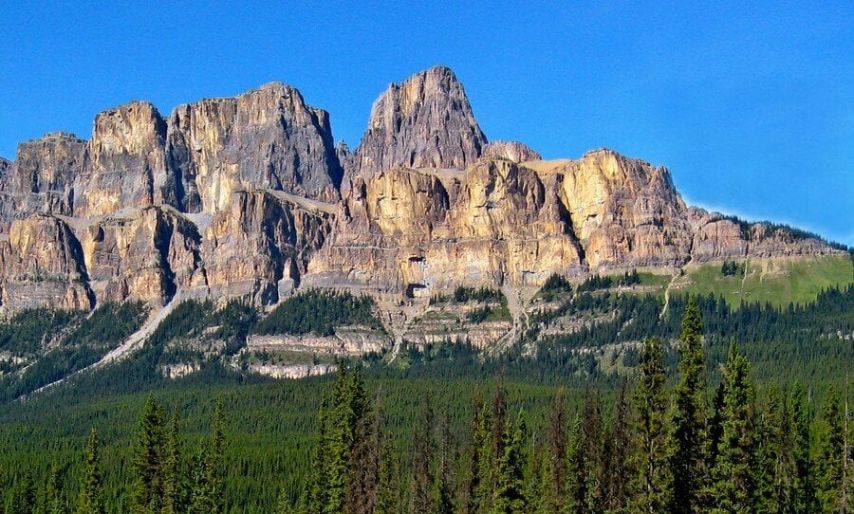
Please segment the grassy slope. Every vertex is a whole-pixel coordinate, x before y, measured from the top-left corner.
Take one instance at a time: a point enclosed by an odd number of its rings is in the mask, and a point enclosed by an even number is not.
[[[731,305],[738,305],[742,300],[765,303],[781,306],[791,302],[804,303],[815,299],[819,292],[830,287],[841,286],[854,282],[854,265],[849,257],[845,256],[782,258],[751,260],[742,291],[742,276],[722,276],[720,262],[697,265],[689,265],[686,269],[687,273],[674,284],[674,291],[723,296]]]

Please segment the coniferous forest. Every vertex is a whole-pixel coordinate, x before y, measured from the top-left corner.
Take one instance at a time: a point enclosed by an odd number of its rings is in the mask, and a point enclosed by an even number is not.
[[[682,304],[673,344],[666,344],[667,329],[651,330],[638,349],[633,374],[563,383],[547,379],[522,383],[509,361],[482,367],[478,380],[460,379],[477,360],[460,344],[428,353],[412,353],[410,359],[451,363],[403,378],[359,363],[343,363],[337,375],[279,385],[243,383],[243,387],[263,389],[268,396],[246,402],[228,388],[210,388],[202,378],[182,392],[137,392],[142,404],[105,402],[74,418],[78,429],[89,423],[85,447],[63,429],[17,425],[1,434],[0,448],[15,458],[0,460],[6,468],[0,481],[6,514],[43,513],[331,513],[846,513],[852,511],[852,457],[848,380],[760,380],[733,329],[719,359],[710,366],[710,351],[724,344],[705,334],[718,319],[708,299],[694,298]],[[117,421],[133,428],[131,438],[121,439],[122,426],[102,423],[108,411],[121,409],[134,418]],[[798,310],[777,311],[776,327],[797,327]],[[289,435],[277,441],[260,444],[259,433],[267,430]],[[122,442],[105,446],[103,436]],[[559,368],[544,356],[543,365]]]

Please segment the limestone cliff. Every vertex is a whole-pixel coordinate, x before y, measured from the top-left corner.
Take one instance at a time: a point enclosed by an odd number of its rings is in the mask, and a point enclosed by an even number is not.
[[[234,98],[211,99],[177,107],[169,119],[166,151],[180,206],[188,212],[216,212],[228,208],[233,192],[248,188],[270,188],[324,201],[337,201],[337,189],[343,173],[335,150],[328,113],[306,105],[301,94],[295,89],[280,83],[272,83]]]
[[[296,288],[314,286],[361,289],[381,297],[390,326],[405,317],[411,298],[447,291],[459,285],[535,287],[554,272],[579,279],[589,273],[649,266],[673,271],[687,263],[731,258],[826,254],[838,251],[810,234],[768,223],[751,224],[684,205],[667,169],[608,150],[594,150],[577,159],[546,160],[522,142],[487,142],[475,119],[463,87],[449,69],[437,66],[388,87],[373,104],[367,128],[356,151],[334,142],[328,113],[308,105],[296,89],[275,82],[232,98],[210,99],[180,106],[166,119],[150,103],[134,102],[97,114],[89,142],[61,132],[20,144],[15,162],[0,161],[0,308],[4,313],[38,305],[81,310],[102,302],[138,299],[160,305],[180,293],[221,299],[241,296],[260,306],[274,304]]]

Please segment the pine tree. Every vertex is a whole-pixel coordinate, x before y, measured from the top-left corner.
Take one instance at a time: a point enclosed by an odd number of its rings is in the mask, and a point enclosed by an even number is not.
[[[749,377],[750,367],[746,357],[739,352],[738,347],[734,344],[730,347],[728,359],[723,371],[724,393],[724,401],[722,417],[722,434],[718,447],[718,457],[712,473],[713,478],[712,493],[716,505],[709,511],[714,514],[746,514],[752,511],[752,496],[754,484],[751,467],[754,447],[752,411],[751,407],[752,389]]]
[[[184,511],[181,499],[181,454],[178,439],[178,420],[177,415],[173,415],[167,425],[164,437],[164,448],[162,466],[162,492],[163,496],[161,514],[177,514]]]
[[[442,417],[442,421],[440,425],[440,430],[438,463],[434,489],[433,510],[436,514],[452,514],[454,511],[454,504],[452,496],[452,482],[451,459],[452,461],[450,434],[450,422],[448,414],[446,410]]]
[[[156,513],[160,512],[163,493],[162,482],[163,418],[161,407],[150,395],[145,404],[135,445],[133,465],[135,477],[132,511],[138,514]]]
[[[604,511],[604,482],[603,429],[601,409],[601,402],[598,391],[588,389],[582,414],[582,420],[580,430],[580,450],[585,471],[584,479],[585,481],[583,503],[585,512],[591,514],[597,514]]]
[[[105,509],[103,495],[103,488],[102,477],[99,458],[99,440],[97,431],[93,428],[90,433],[88,440],[84,457],[84,478],[78,502],[77,514],[105,514]]]
[[[845,437],[843,413],[839,397],[835,392],[830,391],[824,414],[824,432],[820,446],[816,471],[817,494],[821,507],[821,512],[831,514],[840,512],[843,508],[843,484],[845,460]]]
[[[333,387],[331,402],[325,415],[324,439],[322,447],[324,491],[325,501],[322,512],[329,514],[338,514],[344,511],[346,498],[347,482],[351,456],[355,443],[357,430],[367,410],[367,399],[361,374],[359,368],[349,369],[343,366]]]
[[[670,510],[675,514],[690,514],[702,511],[701,498],[707,475],[704,447],[706,426],[705,379],[705,360],[702,337],[703,331],[700,311],[695,298],[690,297],[682,321],[679,351],[681,358],[679,365],[679,382],[675,390],[675,407],[673,417],[673,453],[670,465],[673,478],[673,493]]]
[[[525,464],[524,450],[525,446],[525,435],[526,426],[524,416],[521,412],[515,423],[507,423],[500,442],[502,449],[497,464],[495,482],[496,484],[491,514],[527,514],[527,502],[524,494],[525,486],[524,474]]]
[[[634,464],[637,470],[634,502],[634,510],[641,513],[658,514],[665,511],[669,504],[672,491],[667,449],[667,428],[666,424],[667,396],[664,388],[665,380],[664,359],[660,340],[653,338],[645,340],[640,360],[640,374],[638,378],[635,393],[636,415],[635,426],[635,435],[636,439]]]
[[[207,442],[203,442],[196,457],[193,460],[191,481],[192,479],[192,485],[190,498],[188,509],[188,514],[208,514],[214,512],[215,507],[213,503],[211,487],[209,482],[210,476],[209,470],[210,454]]]
[[[544,504],[545,512],[557,514],[565,511],[566,501],[568,473],[568,444],[566,402],[563,390],[561,388],[554,398],[549,419],[548,438],[548,449],[547,458],[545,463],[546,481]]]
[[[766,412],[759,412],[754,426],[755,442],[751,473],[753,478],[754,486],[751,500],[755,512],[766,513],[779,512],[780,506],[777,501],[775,480],[779,449],[777,435],[770,409]],[[772,397],[771,402],[775,402]]]
[[[45,514],[67,514],[67,506],[63,491],[62,477],[60,469],[56,464],[53,464],[49,474],[44,497],[44,510]]]
[[[428,396],[422,409],[415,426],[413,436],[413,454],[411,466],[409,501],[409,512],[416,513],[422,512],[426,513],[431,511],[432,476],[431,471],[434,453],[432,432],[434,424],[432,405]]]
[[[624,381],[621,387],[614,408],[613,418],[610,429],[606,437],[606,462],[605,511],[609,514],[621,514],[629,511],[629,500],[631,496],[631,485],[634,475],[631,459],[633,441],[631,431],[631,407],[629,402],[627,385]]]
[[[460,495],[459,503],[461,514],[476,514],[480,512],[480,507],[483,502],[482,497],[483,486],[482,463],[485,457],[485,447],[486,433],[483,426],[484,406],[482,398],[477,394],[473,402],[473,414],[470,426],[470,436],[467,450],[468,462],[465,480]]]
[[[16,479],[11,492],[11,497],[6,510],[7,514],[32,514],[36,506],[36,495],[32,477],[29,473],[25,473]]]
[[[398,481],[397,477],[399,476],[397,462],[394,456],[394,449],[390,435],[384,433],[382,437],[380,460],[379,477],[376,508],[373,514],[397,514],[400,510],[400,503]]]
[[[795,512],[814,512],[817,508],[813,478],[812,464],[810,454],[810,418],[806,401],[806,394],[800,383],[796,381],[793,387],[790,400],[791,416],[791,449],[794,468],[794,473],[792,483],[791,504]]]
[[[215,406],[213,421],[213,431],[208,458],[205,463],[206,481],[209,489],[210,505],[211,509],[210,514],[219,514],[225,512],[225,446],[224,423],[224,409],[222,399],[218,399]]]
[[[374,412],[362,418],[356,430],[353,446],[349,462],[345,511],[350,514],[369,514],[373,512],[376,506],[379,481],[380,465],[381,422],[382,414],[379,400],[376,400]]]

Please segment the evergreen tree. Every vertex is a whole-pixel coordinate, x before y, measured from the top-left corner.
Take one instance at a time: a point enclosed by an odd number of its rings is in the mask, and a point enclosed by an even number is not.
[[[36,506],[36,495],[32,477],[29,473],[25,473],[16,479],[11,492],[11,497],[6,510],[7,514],[32,514]]]
[[[496,514],[527,514],[527,502],[524,494],[525,486],[524,474],[525,464],[524,450],[525,444],[525,424],[524,415],[520,413],[515,423],[506,423],[505,430],[500,442],[502,450],[498,459],[495,477],[496,484],[491,513]]]
[[[381,418],[382,414],[379,400],[376,400],[374,412],[361,419],[357,428],[349,465],[345,511],[350,514],[370,514],[376,509],[380,469]]]
[[[482,419],[485,414],[482,397],[478,393],[473,402],[473,414],[470,426],[470,436],[467,451],[468,465],[459,500],[461,514],[476,514],[481,512],[480,508],[483,501],[482,495],[484,479],[482,474],[483,470],[483,462],[485,458],[485,442],[487,438]]]
[[[794,473],[792,482],[791,505],[796,513],[808,512],[814,512],[817,508],[813,478],[812,464],[810,454],[810,418],[806,398],[806,394],[800,382],[796,381],[793,387],[790,400],[791,416],[791,449],[794,468]]]
[[[380,456],[380,464],[376,506],[374,514],[396,514],[400,512],[400,503],[398,481],[399,471],[396,460],[394,457],[394,449],[390,435],[384,434],[382,442]]]
[[[163,493],[162,474],[163,426],[163,416],[161,407],[150,395],[145,404],[135,444],[133,464],[135,478],[132,511],[138,514],[156,513],[160,512]]]
[[[207,442],[203,442],[193,462],[191,479],[192,483],[191,493],[188,508],[189,514],[208,514],[214,512],[215,508],[212,496],[209,467],[210,463],[210,454]]]
[[[434,417],[430,399],[427,398],[414,428],[413,439],[413,455],[411,465],[411,471],[409,493],[409,512],[430,512],[431,507],[432,477],[431,471],[434,453],[432,432],[434,425]]]
[[[675,514],[690,514],[702,511],[701,498],[707,475],[704,447],[706,425],[705,380],[705,360],[702,337],[703,331],[701,315],[695,298],[691,296],[682,319],[679,351],[681,358],[679,365],[679,382],[675,390],[674,410],[672,427],[673,453],[670,465],[673,478],[673,493],[670,510]]]
[[[218,399],[215,407],[213,421],[213,431],[208,459],[205,463],[205,468],[209,490],[211,514],[219,514],[224,512],[225,506],[225,445],[223,401]]]
[[[103,494],[103,481],[100,467],[99,452],[99,440],[97,431],[93,428],[90,433],[88,440],[84,457],[84,478],[78,502],[77,514],[105,514],[105,509]]]
[[[643,513],[656,514],[664,512],[669,504],[672,492],[667,449],[667,428],[666,424],[667,396],[664,388],[665,382],[664,358],[660,340],[651,337],[645,341],[640,360],[640,371],[635,390],[636,417],[635,424],[635,435],[636,439],[634,464],[637,470],[634,503],[634,511]]]
[[[632,454],[631,413],[631,407],[629,402],[627,385],[624,381],[621,387],[615,404],[611,426],[606,438],[605,459],[605,511],[609,514],[620,514],[628,512],[631,493],[630,485],[634,477],[631,459]]]
[[[67,507],[65,497],[63,493],[62,475],[59,466],[52,464],[45,491],[44,500],[44,510],[45,514],[67,514]]]
[[[173,415],[167,425],[164,437],[164,446],[162,466],[162,488],[163,494],[161,514],[177,514],[185,511],[182,502],[181,463],[181,453],[178,441],[178,420],[177,415]]]
[[[438,458],[437,475],[435,480],[433,510],[437,514],[451,514],[454,512],[452,476],[451,465],[452,456],[451,452],[450,429],[450,422],[447,410],[443,415],[440,426],[439,453]]]
[[[548,426],[548,451],[545,464],[546,480],[544,507],[545,512],[557,514],[563,512],[566,507],[566,501],[568,473],[568,438],[567,429],[568,421],[566,411],[566,400],[562,388],[554,398]]]
[[[715,503],[710,512],[717,514],[746,514],[752,511],[752,497],[754,482],[751,467],[754,447],[752,411],[751,407],[752,389],[749,376],[750,366],[746,357],[739,352],[737,347],[734,343],[730,349],[728,359],[723,371],[724,393],[724,401],[722,417],[722,435],[718,445],[718,455],[713,474],[712,494]]]
[[[828,399],[823,418],[824,424],[824,431],[820,446],[816,471],[817,494],[821,507],[821,512],[829,514],[843,512],[843,485],[845,461],[847,457],[845,453],[845,426],[843,418],[843,413],[839,397],[835,392],[831,391]]]
[[[585,472],[583,477],[585,481],[583,501],[584,512],[591,514],[603,513],[605,500],[603,486],[604,482],[603,427],[601,408],[601,402],[598,391],[588,389],[582,414],[582,420],[580,430],[580,449],[581,459]]]
[[[344,512],[348,477],[352,452],[355,445],[357,429],[366,413],[367,401],[363,380],[359,368],[350,369],[343,367],[340,372],[332,391],[332,399],[325,416],[324,440],[322,449],[324,469],[323,473],[325,502],[321,512],[329,514],[337,514]]]

